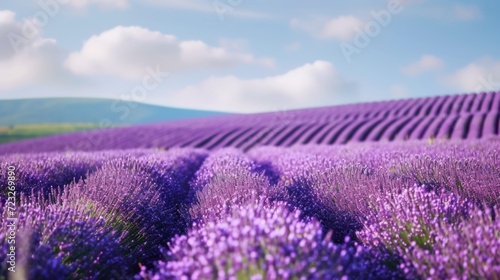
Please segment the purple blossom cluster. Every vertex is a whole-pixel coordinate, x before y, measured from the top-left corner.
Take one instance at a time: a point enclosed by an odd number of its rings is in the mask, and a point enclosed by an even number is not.
[[[399,194],[392,193],[378,198],[370,214],[366,218],[365,227],[357,233],[361,241],[366,245],[386,253],[388,260],[396,261],[408,277],[412,278],[418,275],[427,277],[443,279],[470,279],[481,275],[485,279],[489,279],[498,272],[498,265],[493,262],[498,256],[498,250],[490,250],[498,247],[499,223],[494,221],[491,211],[487,210],[487,216],[483,214],[476,204],[453,193],[446,192],[436,193],[432,191],[426,191],[425,186],[417,186],[412,188],[405,189]],[[492,237],[491,241],[485,241],[487,237]],[[483,268],[488,268],[489,272],[485,272]]]
[[[105,217],[106,223],[124,235],[118,240],[129,255],[131,260],[136,263],[141,262],[147,264],[161,256],[160,247],[164,240],[168,240],[176,234],[185,233],[187,222],[181,214],[181,208],[189,191],[187,187],[195,172],[204,160],[205,153],[194,150],[173,150],[168,152],[152,154],[137,158],[129,156],[113,159],[104,163],[100,169],[88,177],[85,181],[68,186],[68,190],[64,195],[64,200],[84,205],[91,209],[95,217]]]
[[[234,206],[242,205],[248,203],[263,202],[267,201],[272,191],[270,183],[263,170],[259,170],[259,166],[244,154],[240,151],[233,149],[223,149],[213,153],[209,156],[196,174],[195,178],[192,182],[191,191],[195,192],[196,203],[194,203],[189,211],[193,222],[198,224],[223,217]]]
[[[207,222],[203,227],[190,230],[188,234],[176,238],[171,242],[167,261],[158,261],[154,272],[148,271],[143,267],[139,278],[156,280],[163,279],[321,279],[352,279],[362,276],[366,271],[366,262],[363,256],[364,251],[362,247],[350,247],[335,245],[327,239],[323,239],[320,224],[316,220],[301,221],[299,211],[289,212],[289,207],[281,202],[271,207],[260,204],[246,204],[237,206],[232,209],[232,214],[220,220]]]
[[[111,269],[117,267],[126,267],[124,255],[118,241],[119,233],[107,226],[102,218],[96,218],[82,205],[66,205],[46,203],[34,203],[34,197],[24,197],[21,200],[17,209],[18,216],[16,223],[16,273],[25,273],[24,277],[28,279],[90,279],[109,278]],[[5,261],[8,244],[3,232],[0,241],[0,258]],[[2,226],[6,225],[7,207],[1,212],[0,222]],[[4,261],[0,267],[0,275],[6,275],[8,270]]]
[[[488,208],[482,210],[476,209],[471,213],[467,220],[462,221],[458,224],[441,223],[435,230],[435,239],[432,250],[425,250],[418,248],[408,257],[419,275],[424,275],[431,278],[448,279],[500,279],[500,222],[498,218],[499,211],[497,206],[492,209]]]
[[[286,278],[313,279],[499,279],[499,243],[500,141],[489,139],[473,141],[447,141],[349,144],[341,146],[260,147],[245,151],[228,147],[212,151],[190,148],[124,150],[93,152],[14,154],[1,157],[0,183],[5,181],[5,166],[15,165],[19,216],[18,239],[19,265],[24,266],[27,279],[112,279],[117,277],[147,279],[282,279]],[[0,201],[0,260],[6,257],[5,201]],[[232,141],[231,138],[214,136],[206,142],[216,146],[217,141]],[[0,280],[6,273],[6,262],[0,263]]]
[[[130,151],[111,151],[90,153],[82,152],[55,153],[25,154],[16,154],[0,157],[0,185],[7,186],[7,174],[8,166],[12,166],[16,167],[16,191],[20,193],[29,194],[32,192],[43,192],[46,198],[53,188],[62,187],[73,182],[83,179],[100,168],[105,161],[126,155],[135,156],[139,156],[152,152],[148,150],[134,150]],[[0,200],[5,200],[3,191],[0,195]]]

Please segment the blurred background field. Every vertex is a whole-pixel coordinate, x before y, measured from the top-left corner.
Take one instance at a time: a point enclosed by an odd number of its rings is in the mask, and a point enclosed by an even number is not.
[[[40,137],[58,134],[81,131],[86,130],[96,129],[100,126],[95,123],[46,123],[44,124],[24,124],[18,125],[0,126],[0,144],[5,143]]]

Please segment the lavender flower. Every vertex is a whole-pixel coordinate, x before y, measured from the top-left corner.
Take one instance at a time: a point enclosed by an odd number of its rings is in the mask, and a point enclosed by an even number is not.
[[[287,279],[291,278],[326,279],[336,279],[360,276],[366,271],[365,263],[361,257],[364,252],[362,247],[345,247],[335,245],[329,241],[323,239],[320,224],[316,220],[301,221],[299,211],[290,212],[285,204],[279,203],[273,207],[251,204],[233,208],[233,215],[217,221],[211,221],[200,227],[196,227],[189,231],[188,235],[180,236],[170,243],[170,250],[167,261],[159,261],[156,266],[155,272],[148,271],[143,267],[140,277],[147,279],[235,279],[239,278],[252,279]]]

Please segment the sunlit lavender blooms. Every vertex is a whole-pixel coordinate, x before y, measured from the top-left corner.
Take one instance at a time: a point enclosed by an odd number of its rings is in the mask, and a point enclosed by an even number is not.
[[[491,112],[484,114],[460,117],[447,114],[452,111],[426,105],[404,111],[378,106],[338,108],[334,110],[311,110],[294,116],[288,126],[266,127],[267,114],[153,125],[135,128],[118,128],[103,136],[98,145],[75,150],[73,144],[78,143],[78,134],[22,142],[0,146],[0,222],[0,280],[10,276],[7,271],[7,207],[15,206],[18,222],[16,230],[17,267],[21,278],[36,279],[222,279],[282,279],[296,276],[300,279],[500,279],[500,228],[499,224],[500,180],[500,142],[497,137],[500,117],[492,105],[500,100],[499,93],[466,97],[470,100],[488,100]],[[9,194],[6,189],[9,165],[15,168],[16,194]],[[382,115],[401,116],[407,121],[379,119]],[[179,124],[195,126],[184,131]],[[313,125],[311,119],[325,122]]]
[[[29,279],[93,279],[110,277],[112,269],[126,266],[124,254],[118,241],[120,234],[107,225],[102,217],[94,217],[85,205],[65,205],[45,203],[36,204],[27,201],[33,201],[33,197],[22,200],[18,209],[16,243],[18,248],[17,261],[17,272],[26,274],[25,277]],[[3,237],[0,241],[0,255],[4,260],[6,249],[10,245]],[[7,222],[2,217],[7,217],[6,206],[0,219],[3,227]],[[4,261],[0,267],[1,275],[7,275],[5,263]]]
[[[243,204],[232,209],[233,214],[223,219],[206,223],[203,227],[192,230],[186,235],[178,237],[172,241],[167,261],[159,261],[154,272],[148,272],[144,267],[141,276],[145,279],[167,279],[171,277],[178,279],[286,279],[307,277],[309,279],[348,279],[347,276],[359,276],[365,271],[364,262],[362,257],[363,247],[351,248],[335,245],[329,241],[323,239],[319,223],[314,220],[301,220],[299,211],[289,212],[287,205],[281,204],[271,207],[254,204]]]

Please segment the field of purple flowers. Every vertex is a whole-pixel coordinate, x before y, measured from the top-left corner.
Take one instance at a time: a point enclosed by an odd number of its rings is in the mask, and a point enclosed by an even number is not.
[[[48,152],[32,152],[28,147],[42,140],[19,143],[9,153],[4,145],[0,159],[0,186],[10,186],[15,173],[16,207],[16,239],[15,264],[18,277],[30,279],[392,279],[500,279],[500,139],[495,136],[498,132],[498,116],[490,124],[487,116],[498,115],[498,106],[493,103],[500,95],[492,93],[481,98],[491,101],[476,128],[475,114],[460,126],[447,124],[449,117],[437,118],[442,124],[432,129],[439,131],[442,126],[454,136],[451,140],[421,139],[370,142],[356,141],[342,145],[325,145],[331,143],[302,143],[309,137],[287,132],[288,138],[264,145],[217,145],[231,140],[230,133],[215,135],[202,144],[170,147],[152,145],[150,140],[137,144],[151,134],[135,133],[136,149],[123,145],[113,150],[104,145],[77,151],[68,150],[53,138],[45,138]],[[7,228],[10,197],[7,187],[0,195],[0,260],[0,279],[7,279],[11,251]],[[381,128],[380,124],[372,126],[378,136],[399,131],[404,126]],[[367,135],[341,130],[337,135],[351,139],[355,135],[367,139]],[[117,141],[118,133],[112,132],[102,138]],[[491,126],[489,134],[476,132],[480,126],[485,132],[487,125]],[[168,136],[158,132],[156,139],[161,142]],[[177,137],[179,142],[190,140],[183,134]],[[269,135],[260,135],[256,129],[255,136],[265,140]],[[464,102],[471,96],[465,95],[458,98]]]

